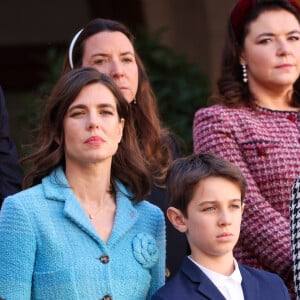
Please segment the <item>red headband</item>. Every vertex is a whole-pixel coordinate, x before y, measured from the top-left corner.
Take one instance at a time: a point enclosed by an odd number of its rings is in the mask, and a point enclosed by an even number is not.
[[[239,39],[241,36],[245,18],[251,9],[257,4],[257,0],[239,0],[233,9],[231,15],[231,23],[233,27],[233,29],[237,39]],[[300,6],[297,0],[288,0],[288,2],[292,4],[297,10],[300,15]],[[273,2],[276,3],[276,1]],[[269,2],[264,2],[267,3]]]

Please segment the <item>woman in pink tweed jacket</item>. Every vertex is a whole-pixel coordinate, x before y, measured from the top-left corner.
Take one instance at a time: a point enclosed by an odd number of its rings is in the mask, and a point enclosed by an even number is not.
[[[234,255],[239,261],[252,267],[260,268],[277,273],[282,277],[289,288],[292,298],[294,298],[293,275],[291,254],[289,208],[290,191],[295,179],[300,173],[300,83],[299,79],[300,69],[300,8],[296,1],[279,0],[275,1],[261,1],[239,0],[233,9],[228,24],[228,30],[223,55],[221,74],[218,84],[218,95],[214,98],[219,103],[211,107],[198,110],[195,115],[193,132],[195,152],[213,152],[231,161],[241,168],[247,180],[248,188],[245,201],[245,208],[240,239]]]

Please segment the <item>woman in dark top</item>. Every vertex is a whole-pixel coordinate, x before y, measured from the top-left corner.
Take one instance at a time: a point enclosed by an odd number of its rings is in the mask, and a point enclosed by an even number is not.
[[[127,101],[131,104],[139,145],[148,166],[153,176],[153,184],[149,195],[148,200],[161,208],[166,214],[167,203],[165,187],[165,179],[167,171],[174,158],[180,156],[180,152],[178,144],[172,134],[166,129],[162,127],[161,122],[159,118],[156,100],[142,62],[134,48],[134,38],[132,34],[126,26],[119,22],[111,20],[98,18],[91,21],[75,35],[71,43],[66,56],[63,69],[63,74],[74,68],[90,66],[95,68],[101,72],[110,76],[118,85]],[[167,251],[166,270],[166,278],[170,277],[179,269],[180,265],[188,250],[187,242],[185,236],[175,231],[166,218]]]

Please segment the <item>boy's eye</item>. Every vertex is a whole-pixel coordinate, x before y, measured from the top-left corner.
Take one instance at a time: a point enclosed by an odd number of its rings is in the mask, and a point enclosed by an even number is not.
[[[231,207],[235,209],[240,209],[240,205],[236,204],[232,204]]]
[[[212,207],[207,207],[203,209],[203,211],[208,212],[212,211],[216,208]]]
[[[299,36],[291,36],[290,35],[289,40],[298,41],[299,40]]]

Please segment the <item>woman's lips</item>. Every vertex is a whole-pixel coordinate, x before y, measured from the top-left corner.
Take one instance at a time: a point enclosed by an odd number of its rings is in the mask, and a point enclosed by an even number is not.
[[[99,145],[103,143],[105,141],[99,136],[93,136],[89,138],[85,141],[86,144],[93,145]]]

